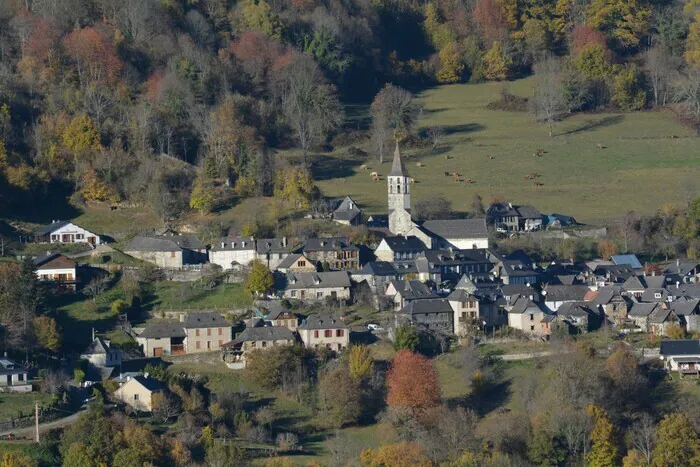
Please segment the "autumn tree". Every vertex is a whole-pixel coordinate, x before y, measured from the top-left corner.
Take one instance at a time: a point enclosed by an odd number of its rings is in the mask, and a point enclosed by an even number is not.
[[[495,81],[501,81],[510,78],[512,61],[504,49],[503,44],[499,41],[494,41],[491,47],[483,57],[484,65],[486,69],[486,75],[487,79]]]
[[[587,409],[588,415],[593,418],[594,422],[591,438],[592,446],[586,457],[587,465],[598,467],[613,466],[618,465],[618,451],[614,428],[603,408],[593,405],[589,405]]]
[[[360,461],[363,467],[431,467],[433,464],[425,455],[420,445],[414,442],[404,441],[400,443],[386,445],[373,449],[366,449],[361,452]]]
[[[324,414],[323,418],[329,420],[333,428],[342,428],[344,425],[356,423],[362,412],[362,407],[361,394],[359,380],[352,377],[347,368],[341,366],[322,375],[319,382],[319,405]]]
[[[500,6],[498,2],[494,0],[477,0],[473,12],[473,17],[478,29],[484,44],[488,44],[505,39],[508,33],[508,26]]]
[[[249,273],[246,278],[245,287],[250,293],[257,296],[271,289],[274,284],[274,279],[269,269],[259,260],[255,260],[251,262]]]
[[[101,84],[110,85],[115,83],[122,69],[123,65],[116,52],[114,45],[99,31],[93,27],[87,27],[83,29],[78,29],[68,34],[63,40],[64,48],[75,65],[82,88],[86,88],[91,85]]]
[[[629,438],[635,450],[641,458],[644,465],[651,465],[652,456],[656,443],[656,435],[655,431],[656,427],[653,419],[648,413],[643,413],[632,425],[628,431]]]
[[[53,318],[46,316],[40,316],[35,318],[33,324],[34,332],[41,347],[47,350],[55,352],[59,350],[61,345],[61,335],[57,327],[56,322]]]
[[[619,42],[622,47],[629,48],[638,46],[642,36],[647,33],[652,13],[651,7],[641,0],[593,0],[588,9],[588,23],[593,27],[605,32],[612,38]]]
[[[439,53],[439,57],[441,66],[437,73],[437,82],[450,84],[460,82],[465,67],[458,49],[455,43],[449,43],[442,48]]]
[[[421,107],[414,100],[412,93],[400,87],[387,83],[376,95],[370,107],[370,112],[372,119],[371,131],[374,144],[379,153],[380,163],[382,163],[385,152],[391,145],[391,140],[410,133],[413,129]]]
[[[553,128],[556,121],[560,119],[567,110],[567,104],[560,74],[560,69],[558,60],[553,57],[549,57],[544,60],[534,65],[535,81],[535,87],[531,103],[532,112],[537,120],[546,124],[549,129],[549,136],[553,137]]]
[[[668,466],[695,465],[694,464],[700,463],[700,438],[697,432],[684,413],[674,413],[664,417],[658,424],[656,432],[656,446],[652,453],[652,464],[657,467]]]
[[[452,202],[441,193],[436,193],[419,199],[414,203],[412,213],[415,218],[419,220],[450,219],[453,213]]]
[[[348,351],[348,365],[350,376],[356,380],[360,381],[371,373],[373,366],[373,361],[370,350],[367,346],[359,345],[351,345]]]
[[[311,204],[312,198],[315,188],[314,182],[311,174],[309,170],[302,166],[295,166],[284,169],[279,169],[276,174],[275,195],[286,201],[295,208],[308,208]]]
[[[648,50],[646,54],[645,64],[645,68],[653,97],[653,103],[654,107],[665,106],[669,103],[672,95],[671,91],[672,77],[675,68],[672,57],[670,57],[667,51],[658,46]]]
[[[600,257],[606,260],[613,256],[617,254],[618,250],[617,246],[612,240],[608,239],[603,239],[598,242],[597,246],[597,250]]]
[[[210,213],[213,209],[216,202],[216,198],[214,192],[215,188],[212,182],[200,176],[196,180],[191,193],[189,204],[191,208],[196,210],[203,214]]]
[[[401,350],[395,355],[387,376],[387,386],[388,390],[387,401],[388,406],[406,409],[412,411],[421,410],[436,406],[440,400],[440,388],[437,373],[432,364],[427,358],[419,354],[415,354],[408,350]]]
[[[685,53],[684,57],[689,66],[700,67],[700,10],[695,14],[693,22],[690,24],[685,46]]]

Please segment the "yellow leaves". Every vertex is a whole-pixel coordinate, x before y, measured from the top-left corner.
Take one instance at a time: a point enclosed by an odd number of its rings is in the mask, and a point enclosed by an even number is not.
[[[433,464],[425,455],[422,448],[417,443],[404,441],[400,443],[386,445],[375,449],[366,449],[361,452],[360,460],[363,467],[429,467]]]
[[[273,12],[269,4],[264,0],[248,0],[243,5],[243,18],[246,25],[250,29],[262,32],[268,36],[277,39],[281,38],[283,27],[279,16]]]
[[[71,152],[76,155],[88,150],[98,150],[102,148],[100,141],[99,133],[94,123],[90,117],[86,115],[81,115],[73,118],[64,130],[61,136],[62,145]]]
[[[492,47],[484,56],[484,65],[486,68],[486,77],[490,80],[504,80],[508,79],[512,62],[511,58],[507,55],[500,41],[494,41]]]
[[[199,176],[195,182],[191,195],[189,204],[191,208],[196,210],[203,214],[211,212],[216,202],[216,198],[214,192],[215,188],[212,183]]]
[[[350,376],[354,379],[359,380],[365,377],[371,372],[373,365],[373,360],[368,347],[360,345],[352,345],[349,350],[348,359],[348,363]]]
[[[83,198],[87,201],[107,201],[113,199],[112,193],[109,187],[101,180],[99,178],[94,170],[88,170],[82,177],[81,182],[82,186],[81,191]]]
[[[57,328],[55,320],[53,318],[45,316],[39,316],[34,319],[33,323],[35,332],[37,339],[42,347],[48,350],[55,351],[59,350],[61,342],[61,336]]]
[[[465,67],[460,55],[455,44],[453,43],[449,43],[439,52],[439,56],[442,67],[437,73],[437,78],[440,83],[456,83],[461,81],[461,77]]]
[[[311,195],[315,187],[311,174],[305,167],[297,166],[286,170],[279,170],[276,175],[275,195],[285,200],[297,208],[305,209],[310,206],[311,199]]]
[[[700,67],[700,10],[695,15],[694,21],[689,25],[689,32],[686,41],[686,51],[684,57],[688,64],[696,67]]]
[[[638,45],[641,37],[647,32],[651,18],[652,11],[648,5],[643,5],[637,0],[593,0],[588,9],[588,25],[606,32],[611,36],[618,40],[623,47],[634,47]]]

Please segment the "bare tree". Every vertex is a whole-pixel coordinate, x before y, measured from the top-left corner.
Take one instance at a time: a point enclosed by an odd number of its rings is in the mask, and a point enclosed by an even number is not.
[[[383,157],[392,137],[398,137],[399,132],[409,133],[413,128],[420,112],[420,105],[414,101],[413,96],[409,91],[388,83],[375,97],[370,109],[372,120],[372,134],[374,143],[379,153],[381,163],[383,163]]]
[[[671,88],[670,84],[672,75],[674,71],[674,67],[671,56],[668,52],[657,46],[648,50],[646,57],[646,69],[654,98],[654,107],[667,105],[670,95]]]
[[[634,228],[636,221],[636,214],[634,211],[630,211],[619,221],[620,225],[620,231],[623,241],[624,249],[624,253],[628,253],[628,247],[631,237],[634,232]]]
[[[307,155],[311,147],[325,138],[328,132],[340,126],[343,120],[343,113],[334,87],[326,83],[322,73],[312,58],[304,56],[288,67],[281,80],[281,96],[283,112],[297,139],[304,155]]]
[[[153,415],[162,420],[162,422],[167,422],[168,420],[177,416],[182,412],[182,405],[180,402],[178,397],[169,392],[162,392],[157,394],[154,394]]]
[[[655,446],[656,427],[653,418],[647,413],[643,413],[633,424],[628,431],[633,445],[645,458],[647,465],[650,465],[651,461],[651,456]]]
[[[83,293],[90,297],[94,304],[96,303],[97,297],[107,288],[109,280],[108,276],[101,276],[92,279],[83,289]]]
[[[560,75],[560,68],[558,59],[550,57],[534,65],[535,79],[535,87],[531,105],[532,111],[537,121],[543,122],[547,124],[549,128],[549,136],[553,137],[553,128],[555,123],[566,111],[567,105]]]
[[[445,134],[445,132],[443,128],[439,126],[434,126],[429,128],[428,127],[426,134],[431,143],[431,148],[435,149],[439,146]]]
[[[700,122],[700,68],[687,68],[680,76],[676,83],[676,90],[674,100],[683,106],[685,115],[691,118],[696,122]],[[700,132],[700,126],[696,129]]]

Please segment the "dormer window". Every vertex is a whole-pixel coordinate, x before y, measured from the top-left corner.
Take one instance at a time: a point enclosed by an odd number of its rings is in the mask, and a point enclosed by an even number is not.
[[[659,299],[661,298],[662,294],[658,292],[655,292],[654,294],[654,298]]]

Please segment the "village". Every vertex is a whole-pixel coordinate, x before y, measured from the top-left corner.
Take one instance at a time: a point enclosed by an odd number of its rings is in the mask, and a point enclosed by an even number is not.
[[[217,353],[231,370],[245,368],[249,353],[278,346],[302,345],[312,349],[325,348],[340,356],[353,342],[355,335],[395,340],[398,330],[410,328],[425,341],[446,348],[452,343],[462,343],[498,335],[514,335],[522,339],[546,341],[554,334],[581,334],[603,329],[621,335],[640,333],[662,341],[660,355],[667,370],[698,377],[700,373],[700,340],[665,340],[700,332],[700,263],[672,261],[659,274],[647,272],[634,254],[624,254],[583,262],[560,257],[543,266],[522,251],[503,255],[488,245],[493,232],[530,232],[543,229],[543,222],[557,222],[557,228],[576,224],[569,216],[540,214],[534,207],[500,203],[489,207],[486,218],[412,221],[410,181],[398,145],[387,180],[389,216],[371,218],[382,238],[374,249],[341,237],[311,238],[299,242],[286,238],[255,238],[251,236],[229,236],[208,247],[192,234],[135,235],[124,247],[124,254],[166,271],[200,271],[211,267],[237,278],[252,274],[251,267],[262,269],[272,282],[254,286],[255,304],[232,321],[232,316],[209,310],[176,313],[173,320],[154,320],[141,327],[129,327],[129,333],[138,344],[141,359],[212,352]],[[36,232],[35,242],[46,244],[47,253],[33,259],[38,278],[69,295],[94,286],[94,278],[83,283],[80,260],[50,250],[56,244],[87,243],[98,252],[106,240],[68,221],[56,221]],[[80,358],[87,362],[85,384],[98,383],[108,376],[124,384],[113,395],[136,409],[150,411],[152,407],[142,391],[153,392],[153,386],[136,373],[123,373],[123,353],[102,337],[95,337]],[[3,391],[31,391],[30,375],[20,364],[4,359],[2,387]],[[364,222],[361,208],[346,196],[331,213],[334,221],[352,226]],[[360,301],[372,310],[361,323],[351,322],[342,312]],[[103,335],[111,329],[98,329]]]

